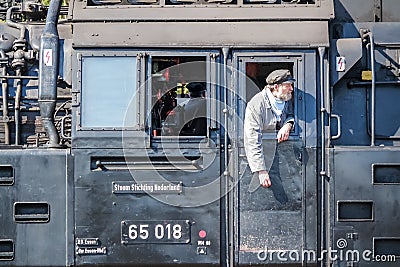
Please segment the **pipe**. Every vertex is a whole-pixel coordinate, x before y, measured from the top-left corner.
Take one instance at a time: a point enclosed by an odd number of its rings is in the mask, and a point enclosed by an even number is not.
[[[347,85],[349,89],[356,87],[362,87],[371,86],[372,84],[372,82],[356,82],[352,81],[347,84]],[[385,86],[387,85],[400,86],[400,80],[395,80],[397,81],[384,81],[376,82],[375,80],[375,86],[379,86],[380,85]]]
[[[17,85],[16,86],[17,90],[16,91],[14,108],[15,112],[14,111],[15,129],[15,145],[19,145],[20,135],[20,106],[22,91],[22,81],[21,79],[17,79],[16,81]],[[21,75],[21,68],[17,68],[16,71],[16,76]]]
[[[8,113],[8,79],[6,66],[8,58],[5,52],[11,51],[15,38],[12,34],[4,33],[0,35],[0,41],[2,48],[0,51],[0,59],[2,60],[2,64],[0,73],[0,77],[2,85],[2,94],[3,112],[4,132],[4,136],[5,144],[8,145],[10,144],[10,132],[9,123],[10,119]]]
[[[371,70],[372,74],[371,95],[371,146],[375,146],[375,104],[376,98],[375,100],[376,88],[375,65],[375,53],[373,33],[369,31],[368,35],[370,39],[370,44]]]
[[[325,86],[324,77],[324,65],[325,47],[318,47],[319,54],[320,68],[320,105],[321,127],[321,167],[320,171],[321,183],[321,227],[320,231],[321,239],[321,251],[325,251],[326,240],[325,235],[326,235],[325,222],[325,179],[326,175],[325,164],[325,115],[326,111],[325,102],[325,97],[324,84]],[[321,259],[321,266],[325,266],[325,259]]]
[[[21,8],[16,6],[15,6],[8,8],[6,15],[6,22],[8,26],[13,27],[19,29],[20,29],[20,39],[23,40],[25,39],[25,31],[26,29],[24,25],[19,23],[13,22],[11,18],[14,10],[18,10]]]
[[[224,139],[225,157],[224,161],[226,169],[228,165],[228,115],[228,104],[227,100],[228,94],[228,89],[227,68],[227,59],[229,50],[230,49],[225,47],[222,49],[224,61],[224,72],[223,83],[224,89],[223,93],[224,97],[224,107],[223,111],[224,115],[224,129],[225,127],[224,135]],[[226,173],[225,174],[227,176],[230,174]],[[225,169],[226,172],[229,170]]]
[[[22,93],[22,82],[21,78],[18,78],[22,75],[22,71],[21,67],[16,67],[16,84],[17,82],[16,91],[14,108],[15,132],[15,145],[19,145],[20,137],[20,104]],[[26,28],[23,24],[17,23],[12,21],[12,15],[13,11],[18,10],[21,8],[16,6],[15,6],[8,8],[6,15],[6,22],[8,26],[16,28],[20,30],[20,35],[18,41],[23,42],[25,45],[25,34]]]
[[[0,75],[0,79],[38,79],[38,77],[36,76],[24,76],[20,75],[22,76],[12,75]]]
[[[1,59],[5,59],[5,52],[10,52],[13,46],[14,40],[15,42],[15,37],[12,35],[7,33],[4,33],[0,34],[0,40],[1,48],[0,53],[2,53]]]
[[[55,111],[57,96],[58,61],[59,45],[59,39],[57,27],[57,22],[61,5],[61,0],[51,0],[47,15],[45,28],[41,36],[39,68],[39,104],[41,117],[43,125],[49,137],[49,147],[60,147],[59,142],[59,136],[53,121],[53,115]]]
[[[2,94],[3,112],[4,132],[5,144],[8,145],[10,144],[10,135],[9,126],[8,121],[9,123],[8,110],[8,84],[7,79],[3,78],[1,79],[2,87]],[[6,74],[6,66],[2,66],[1,69],[1,74],[5,76]],[[1,58],[5,58],[5,52],[1,51],[0,50]]]

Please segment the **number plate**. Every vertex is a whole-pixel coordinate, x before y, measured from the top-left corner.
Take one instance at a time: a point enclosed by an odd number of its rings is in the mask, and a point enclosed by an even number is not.
[[[173,220],[151,221],[121,221],[121,240],[123,244],[153,243],[190,243],[190,225],[188,220]]]

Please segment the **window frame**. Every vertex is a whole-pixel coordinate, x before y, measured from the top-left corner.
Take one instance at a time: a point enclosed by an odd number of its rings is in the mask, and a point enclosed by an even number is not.
[[[299,114],[304,112],[304,100],[299,105],[300,91],[303,91],[304,86],[303,73],[304,69],[303,62],[304,62],[302,53],[278,52],[237,52],[234,54],[236,66],[240,73],[246,73],[246,63],[266,63],[273,64],[275,63],[292,64],[293,69],[292,74],[296,81],[294,84],[294,91],[293,98],[294,108],[293,108],[295,124],[289,136],[289,140],[298,140],[301,138],[300,133],[300,128],[305,126],[299,124]],[[240,78],[244,75],[237,75],[239,76],[236,81],[236,85],[240,87],[235,90],[243,97],[246,97],[246,79]],[[276,135],[278,131],[270,132],[262,132],[262,140],[269,140],[276,139]],[[247,104],[245,99],[242,99],[242,107],[238,107],[243,110],[243,119],[245,110]]]
[[[77,90],[72,91],[73,95],[75,95],[73,100],[74,104],[78,109],[78,116],[75,116],[76,120],[76,130],[79,131],[136,131],[143,130],[144,116],[142,116],[144,109],[141,99],[144,97],[143,91],[140,86],[141,76],[140,78],[141,64],[140,52],[136,51],[106,51],[104,50],[100,51],[96,50],[96,51],[90,50],[92,51],[80,51],[77,55],[78,64],[77,85]],[[129,57],[136,58],[135,85],[133,86],[133,90],[136,90],[136,94],[133,98],[134,104],[137,107],[136,112],[137,112],[135,125],[129,126],[86,126],[82,125],[83,107],[84,103],[83,94],[84,87],[83,89],[83,58],[94,58],[96,57]],[[129,102],[129,105],[132,105],[132,102]]]
[[[218,95],[219,89],[218,83],[220,74],[219,63],[219,59],[218,61],[219,54],[218,50],[185,50],[181,51],[173,50],[167,51],[163,50],[152,50],[150,51],[145,51],[146,56],[145,63],[146,67],[145,88],[145,92],[152,92],[152,59],[155,57],[204,57],[205,59],[206,71],[205,69],[206,77],[206,90],[207,100],[206,104],[207,124],[207,129],[218,130],[215,126],[215,122],[218,118],[217,112],[219,104],[218,102],[214,105],[210,99],[219,99]],[[152,128],[152,120],[151,116],[152,106],[152,97],[147,97],[145,101],[146,105],[145,110],[146,117],[145,122],[146,133],[150,140],[150,144],[164,143],[162,144],[171,143],[175,143],[180,140],[184,140],[184,142],[195,143],[210,139],[213,137],[209,130],[206,136],[181,136],[177,135],[167,136],[156,136],[155,138],[151,132]]]

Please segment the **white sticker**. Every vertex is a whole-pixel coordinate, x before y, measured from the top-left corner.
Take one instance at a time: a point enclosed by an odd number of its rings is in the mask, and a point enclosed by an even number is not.
[[[338,57],[340,56],[336,57],[336,70],[340,72],[346,71],[345,70],[345,57]]]
[[[45,65],[46,66],[50,66],[54,65],[52,63],[52,49],[44,49],[43,56],[43,61]]]

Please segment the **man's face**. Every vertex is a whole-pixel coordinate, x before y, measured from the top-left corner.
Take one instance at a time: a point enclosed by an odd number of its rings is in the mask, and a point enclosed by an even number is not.
[[[274,95],[277,99],[281,100],[286,101],[290,100],[292,97],[293,88],[293,84],[291,83],[281,83],[283,84],[279,84],[275,85]]]

